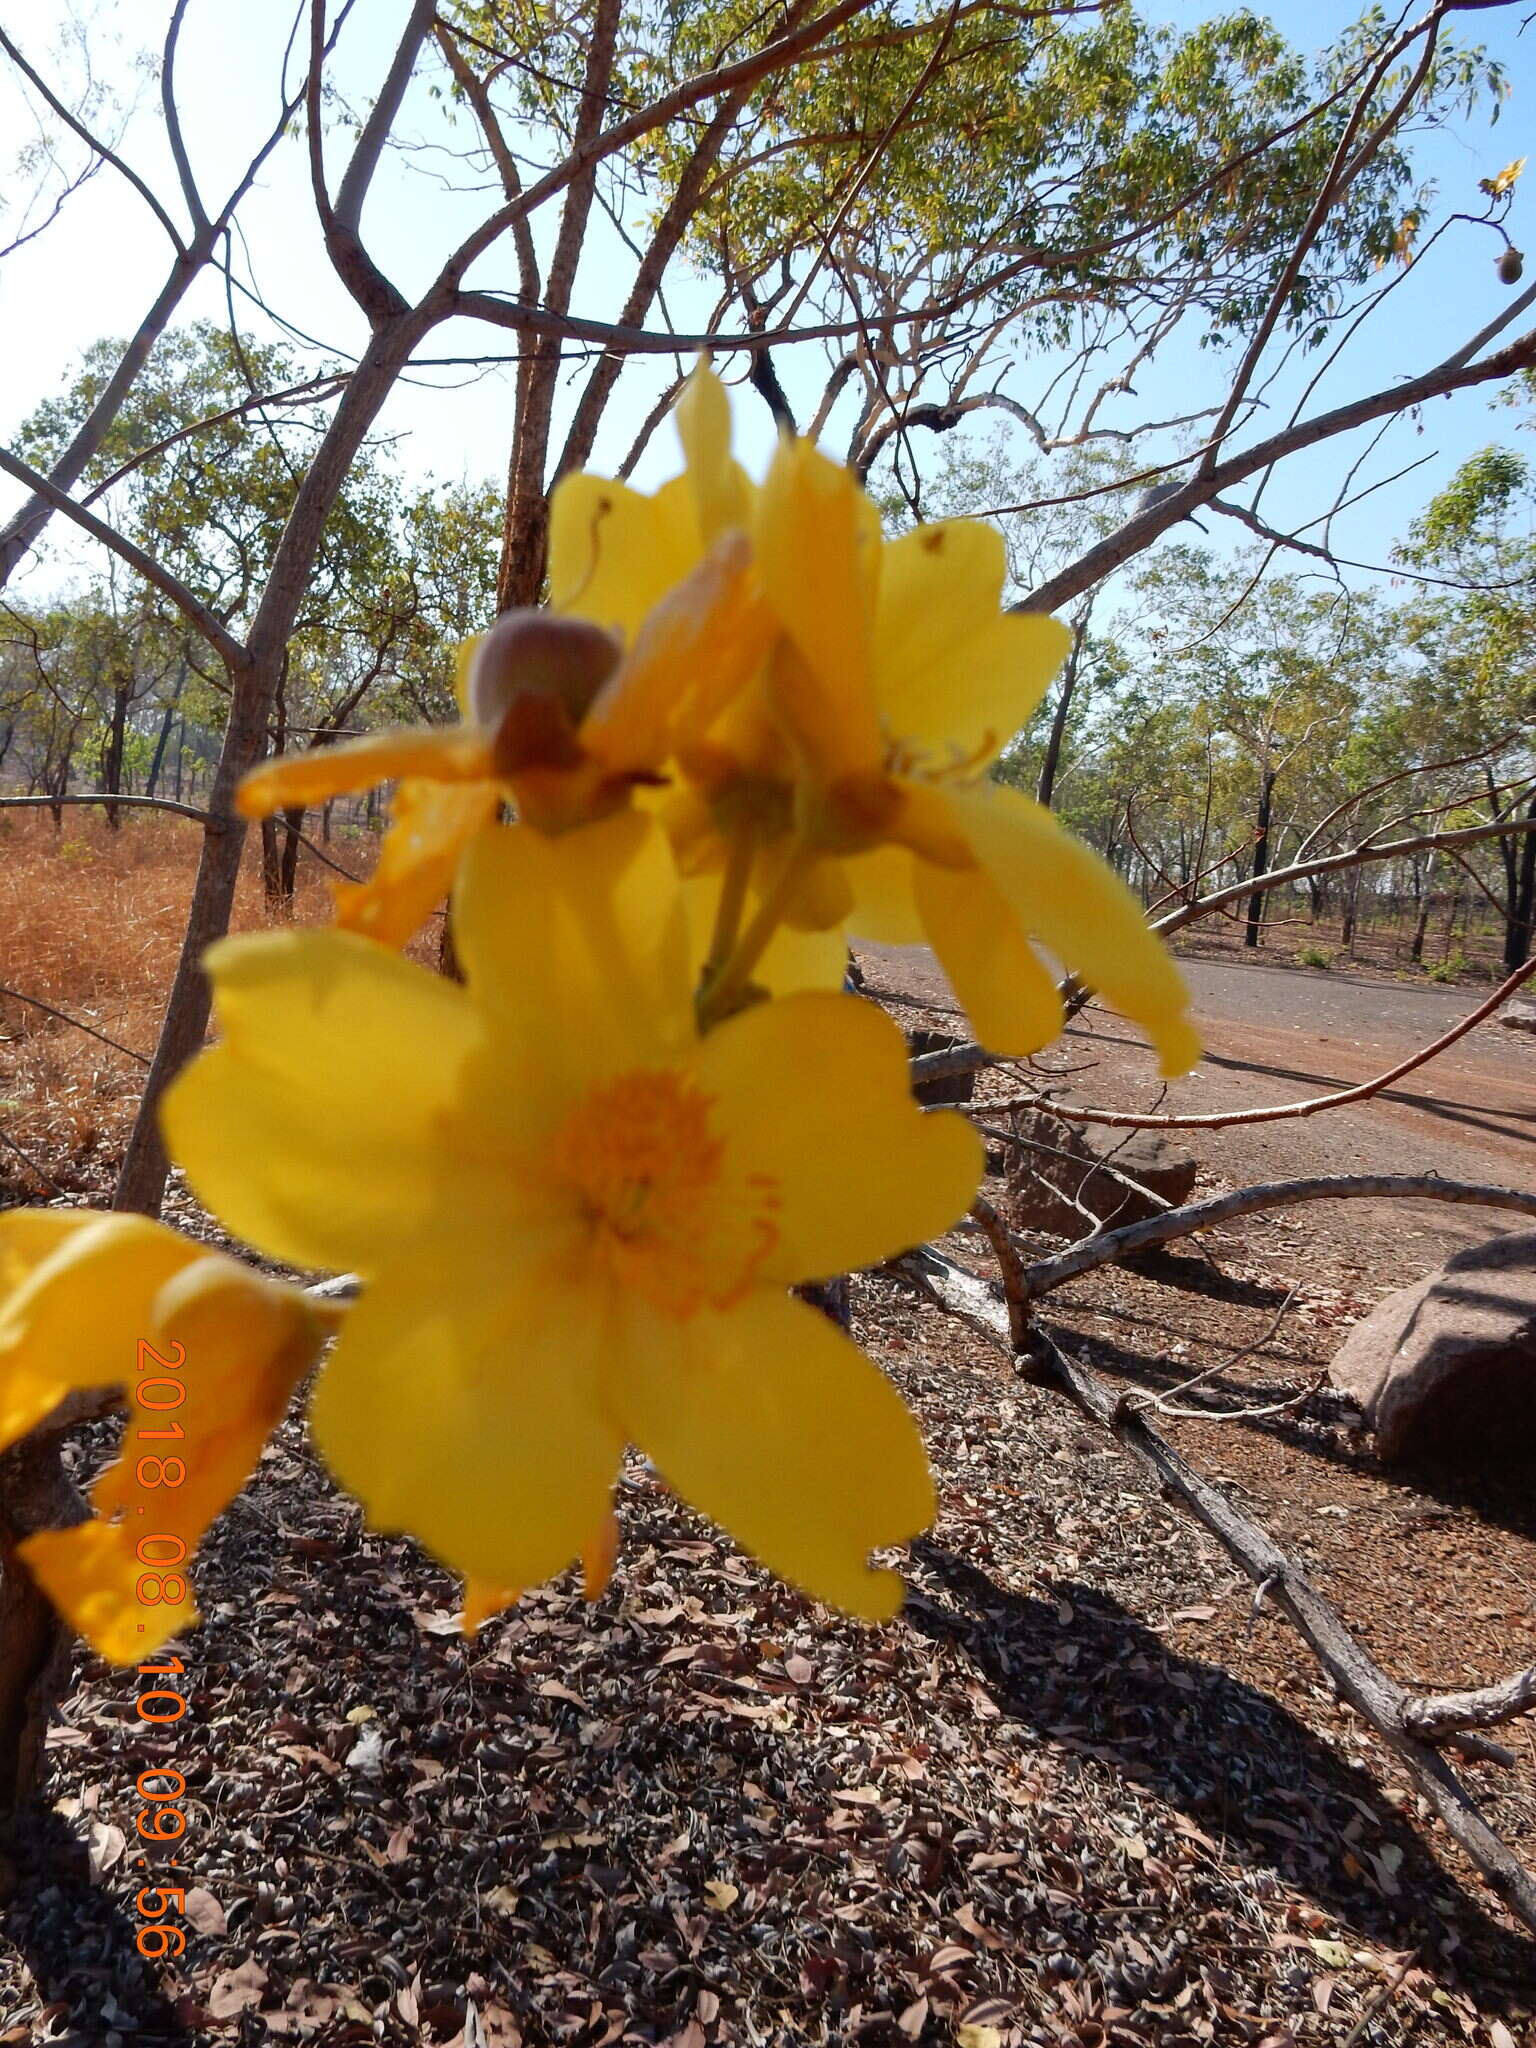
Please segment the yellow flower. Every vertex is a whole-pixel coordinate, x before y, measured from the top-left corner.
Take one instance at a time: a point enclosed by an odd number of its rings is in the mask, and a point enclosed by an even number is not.
[[[751,901],[762,931],[778,916],[811,930],[839,926],[867,939],[931,943],[982,1042],[1001,1054],[1029,1053],[1055,1037],[1064,1021],[1054,975],[1036,953],[1037,944],[1149,1032],[1167,1074],[1185,1071],[1200,1055],[1180,974],[1113,870],[1027,796],[990,780],[991,764],[1034,709],[1063,659],[1070,637],[1055,619],[1001,609],[1007,555],[1000,535],[978,521],[943,521],[883,544],[875,510],[852,474],[801,440],[783,441],[753,505],[755,571],[781,629],[763,683],[772,718],[791,742],[793,789],[775,811],[759,792],[746,807],[738,785],[754,788],[762,768],[734,758],[728,732],[739,706],[683,746],[702,796],[674,804],[670,821],[685,865],[698,869],[751,845]],[[751,924],[735,978],[754,967]],[[713,965],[730,978],[728,956]]]
[[[138,1661],[197,1620],[188,1588],[188,1559],[207,1528],[240,1489],[333,1320],[333,1313],[148,1219],[94,1212],[21,1211],[0,1214],[0,1449],[18,1441],[76,1392],[123,1388],[128,1417],[123,1456],[103,1472],[91,1492],[95,1517],[75,1527],[38,1533],[19,1546],[28,1567],[63,1614],[96,1649],[118,1664]]]
[[[718,382],[701,367],[675,410],[689,468],[652,497],[595,476],[576,473],[556,486],[551,506],[550,610],[510,612],[460,650],[457,692],[461,724],[387,731],[265,763],[243,780],[237,801],[242,814],[254,818],[399,780],[376,872],[364,884],[336,884],[337,924],[393,946],[404,945],[448,892],[464,849],[505,799],[523,820],[550,834],[590,822],[626,805],[635,789],[660,780],[680,714],[707,720],[761,663],[767,621],[747,578],[746,481],[729,457],[729,414]]]
[[[179,1078],[167,1098],[167,1140],[202,1198],[245,1238],[284,1260],[359,1270],[367,1284],[319,1381],[310,1417],[319,1450],[381,1528],[410,1531],[471,1582],[470,1604],[543,1581],[590,1547],[605,1518],[625,1442],[642,1446],[676,1490],[790,1580],[864,1615],[889,1615],[900,1597],[895,1574],[869,1569],[868,1550],[915,1534],[931,1516],[931,1486],[916,1429],[891,1387],[848,1339],[787,1289],[877,1261],[945,1229],[969,1205],[980,1175],[979,1139],[960,1117],[918,1112],[908,1092],[902,1035],[869,1004],[817,991],[750,1008],[699,1040],[694,1029],[687,937],[670,857],[656,826],[632,811],[557,838],[495,826],[475,842],[453,902],[466,985],[456,986],[346,932],[287,932],[225,941],[208,955],[223,1040]]]

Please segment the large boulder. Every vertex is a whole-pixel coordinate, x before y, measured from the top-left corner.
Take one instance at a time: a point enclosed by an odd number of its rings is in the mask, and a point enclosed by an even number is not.
[[[1016,1143],[1007,1181],[1007,1218],[1015,1229],[1036,1231],[1077,1240],[1095,1231],[1137,1223],[1187,1202],[1195,1185],[1198,1163],[1155,1132],[1073,1127],[1045,1111],[1024,1111],[1015,1118]]]
[[[1536,1005],[1522,1001],[1508,1003],[1499,1013],[1497,1020],[1504,1028],[1536,1034]]]
[[[1361,1407],[1382,1460],[1469,1455],[1496,1460],[1536,1453],[1536,1232],[1510,1232],[1455,1254],[1437,1272],[1384,1298],[1350,1333],[1330,1364],[1331,1382]]]

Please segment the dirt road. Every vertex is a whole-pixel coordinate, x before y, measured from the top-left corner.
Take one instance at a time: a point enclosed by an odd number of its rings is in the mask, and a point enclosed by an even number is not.
[[[1142,1037],[1116,1015],[1092,1007],[1074,1023],[1064,1044],[1041,1057],[1039,1068],[1078,1069],[1053,1093],[1096,1106],[1200,1115],[1295,1102],[1367,1081],[1431,1040],[1478,1005],[1486,993],[1196,957],[1184,961],[1208,1055],[1197,1073],[1161,1091]],[[1490,1020],[1399,1083],[1364,1102],[1318,1115],[1263,1124],[1172,1130],[1169,1138],[1201,1163],[1200,1193],[1261,1181],[1330,1173],[1433,1173],[1452,1179],[1536,1189],[1536,1041]],[[1430,1268],[1451,1250],[1517,1225],[1507,1211],[1353,1201],[1308,1208],[1305,1234],[1314,1256],[1335,1275],[1389,1286]],[[922,999],[952,1001],[926,948],[859,948],[872,983]],[[1289,1238],[1299,1227],[1283,1215],[1258,1219],[1242,1233],[1250,1239]]]

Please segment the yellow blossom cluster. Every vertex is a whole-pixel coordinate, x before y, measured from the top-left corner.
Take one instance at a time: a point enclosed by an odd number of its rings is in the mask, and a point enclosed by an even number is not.
[[[901,1583],[869,1553],[912,1537],[931,1518],[931,1478],[913,1419],[853,1341],[790,1290],[887,1258],[951,1226],[975,1198],[982,1148],[965,1118],[913,1102],[901,1032],[873,1005],[839,991],[848,936],[931,943],[983,1043],[1002,1054],[1031,1053],[1060,1031],[1062,968],[1141,1024],[1170,1074],[1198,1056],[1181,979],[1118,878],[1043,809],[989,774],[1061,665],[1068,637],[1054,620],[1003,610],[1004,546],[982,523],[946,521],[889,540],[858,481],[807,442],[786,437],[758,485],[732,460],[726,393],[701,365],[676,408],[686,468],[652,496],[585,473],[562,480],[552,502],[548,607],[506,616],[463,652],[458,725],[392,732],[264,765],[241,790],[247,816],[395,781],[392,819],[373,877],[339,893],[336,928],[242,936],[210,949],[219,1041],[173,1084],[163,1114],[168,1147],[213,1215],[270,1260],[360,1276],[360,1300],[342,1316],[139,1218],[0,1216],[0,1444],[14,1441],[73,1387],[133,1384],[124,1358],[144,1336],[186,1346],[185,1491],[158,1499],[189,1546],[237,1488],[334,1321],[343,1322],[309,1406],[314,1441],[379,1529],[409,1532],[464,1578],[471,1622],[580,1558],[595,1592],[614,1563],[613,1491],[626,1445],[639,1446],[677,1492],[808,1593],[875,1619],[895,1612]],[[31,1540],[29,1561],[81,1630],[112,1657],[140,1654],[127,1450],[97,1486],[93,1522]],[[449,891],[461,983],[414,965],[399,951]]]

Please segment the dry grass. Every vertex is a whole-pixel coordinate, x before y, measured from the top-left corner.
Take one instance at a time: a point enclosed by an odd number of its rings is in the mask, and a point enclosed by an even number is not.
[[[57,832],[45,812],[0,815],[0,984],[69,1014],[141,1054],[152,1053],[178,954],[201,842],[197,827],[176,817],[132,817],[114,834],[97,815],[74,810]],[[103,1189],[119,1157],[136,1109],[144,1069],[137,1061],[25,1002],[0,991],[0,1137],[20,1146],[64,1191]],[[269,925],[261,888],[259,837],[248,839],[234,918],[236,930]],[[306,853],[301,857],[295,922],[322,923],[331,911],[324,869]],[[0,1145],[0,1200],[38,1197],[38,1181],[9,1146]],[[336,845],[336,857],[357,873],[372,864],[372,835]]]

